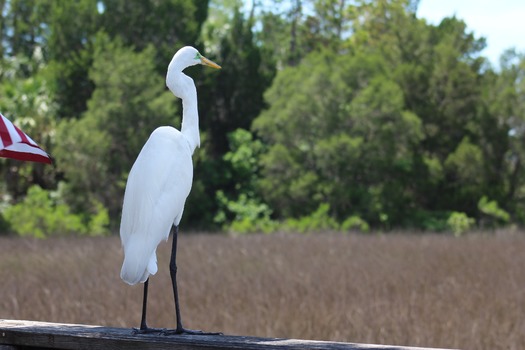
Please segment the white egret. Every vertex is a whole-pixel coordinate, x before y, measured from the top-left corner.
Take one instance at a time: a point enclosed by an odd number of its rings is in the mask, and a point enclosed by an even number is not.
[[[194,47],[182,47],[175,55],[168,66],[166,85],[175,96],[182,99],[183,113],[181,131],[169,126],[162,126],[153,131],[137,158],[129,174],[126,186],[121,219],[120,234],[124,252],[124,260],[120,276],[128,284],[144,283],[143,308],[139,333],[160,332],[171,334],[192,333],[204,334],[201,332],[184,329],[181,320],[176,277],[177,270],[176,259],[178,226],[182,216],[186,199],[190,192],[193,174],[192,154],[200,144],[198,118],[197,91],[193,80],[182,72],[186,67],[201,64],[220,70],[220,66],[201,55]],[[149,277],[157,272],[156,250],[159,243],[167,240],[172,227],[174,227],[172,250],[169,264],[174,296],[177,326],[174,331],[163,331],[147,327],[146,322],[146,308]]]

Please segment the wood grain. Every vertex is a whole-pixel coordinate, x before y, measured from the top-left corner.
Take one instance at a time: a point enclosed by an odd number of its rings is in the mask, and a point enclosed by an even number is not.
[[[131,329],[106,327],[90,325],[67,324],[16,320],[0,320],[0,350],[8,350],[24,348],[77,349],[170,349],[192,350],[231,349],[264,350],[275,349],[358,350],[374,349],[393,350],[423,350],[423,348],[377,345],[291,339],[265,338],[223,335],[216,336],[204,335],[177,335],[173,336],[153,335],[134,335]]]

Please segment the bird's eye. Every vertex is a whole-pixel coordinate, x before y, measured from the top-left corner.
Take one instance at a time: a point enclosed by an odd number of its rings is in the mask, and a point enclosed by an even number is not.
[[[194,59],[197,60],[201,60],[201,56],[199,52],[197,52]]]

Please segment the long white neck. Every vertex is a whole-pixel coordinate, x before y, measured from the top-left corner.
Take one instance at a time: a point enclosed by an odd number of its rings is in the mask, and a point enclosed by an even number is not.
[[[193,89],[192,93],[182,99],[182,105],[183,109],[182,118],[181,132],[186,138],[190,146],[192,154],[196,148],[200,146],[199,120],[198,113],[198,106],[196,89],[193,84]]]
[[[165,82],[174,95],[182,99],[183,112],[182,119],[181,132],[188,142],[192,153],[193,153],[196,148],[200,146],[199,123],[198,111],[197,92],[193,80],[182,72],[183,67],[180,67],[175,64],[170,64]]]

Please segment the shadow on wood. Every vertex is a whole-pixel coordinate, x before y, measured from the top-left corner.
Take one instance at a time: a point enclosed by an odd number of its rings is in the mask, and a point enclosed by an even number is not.
[[[0,350],[9,350],[38,348],[61,349],[144,349],[163,349],[172,348],[188,350],[236,349],[259,350],[277,349],[354,350],[376,349],[391,350],[432,350],[427,348],[376,345],[290,339],[266,338],[221,335],[217,336],[203,335],[177,335],[173,336],[153,335],[133,335],[131,329],[86,325],[50,323],[43,322],[12,320],[0,320]]]

